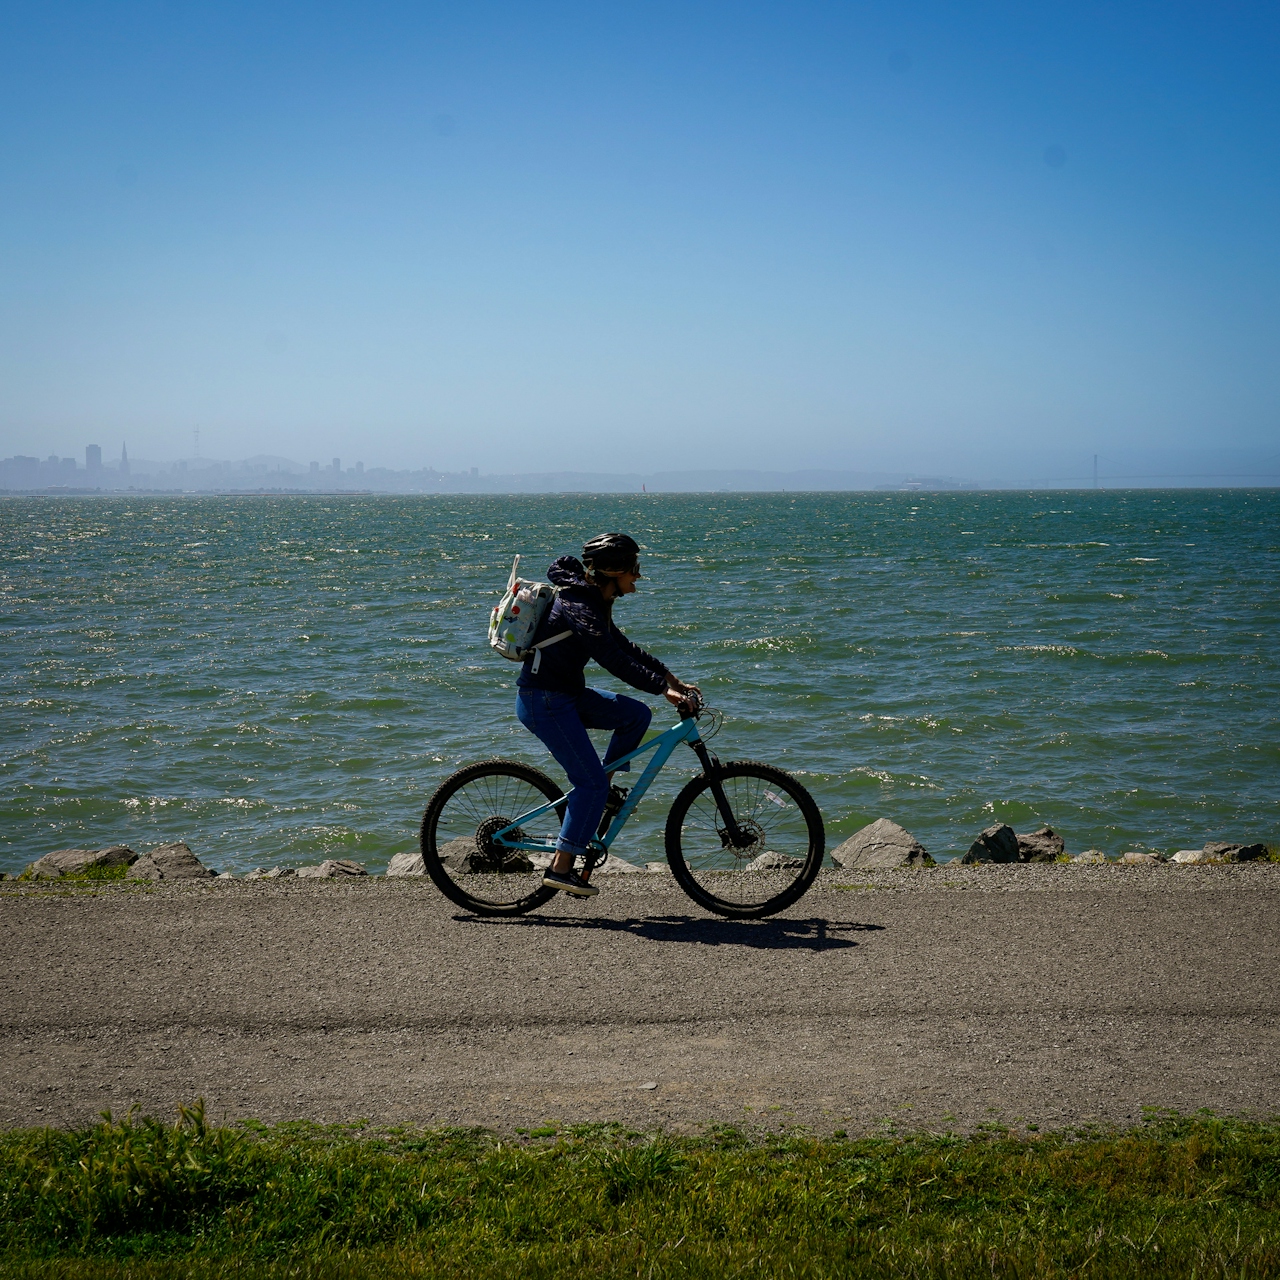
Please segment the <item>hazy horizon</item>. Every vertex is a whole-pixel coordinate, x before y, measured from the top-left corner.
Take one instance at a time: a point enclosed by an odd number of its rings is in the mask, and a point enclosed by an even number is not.
[[[546,470],[538,472],[491,471],[476,467],[456,470],[366,467],[363,461],[337,458],[306,464],[284,456],[261,454],[242,459],[186,458],[161,460],[129,457],[129,470],[122,473],[120,460],[103,459],[96,472],[65,465],[75,459],[0,458],[0,493],[71,490],[231,493],[239,492],[500,493],[627,493],[647,489],[652,493],[732,492],[736,493],[866,491],[881,489],[968,490],[1039,489],[1280,488],[1280,457],[1199,454],[1158,461],[1095,456],[1074,474],[1030,476],[1011,471],[982,475],[955,475],[936,468],[889,471],[818,469],[670,469],[654,471]]]
[[[1269,480],[1280,470],[1277,267],[1280,17],[1270,10],[1098,4],[1035,12],[1005,5],[674,7],[361,5],[187,8],[53,3],[0,17],[0,233],[0,454],[84,458],[85,445],[170,461],[199,454],[233,460],[260,454],[377,467],[512,474],[733,470],[921,473],[1009,483],[1089,478],[1093,454],[1113,476]]]

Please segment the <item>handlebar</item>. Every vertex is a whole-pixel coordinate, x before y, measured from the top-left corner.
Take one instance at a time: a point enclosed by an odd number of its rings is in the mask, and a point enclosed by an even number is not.
[[[677,709],[681,718],[692,718],[696,719],[706,710],[706,704],[700,689],[692,685]]]

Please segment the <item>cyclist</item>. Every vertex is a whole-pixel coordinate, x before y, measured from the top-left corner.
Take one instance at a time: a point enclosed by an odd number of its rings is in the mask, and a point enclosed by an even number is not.
[[[571,788],[553,859],[541,883],[579,897],[595,896],[599,888],[588,883],[590,865],[579,875],[573,864],[603,827],[602,816],[615,814],[625,800],[626,790],[609,784],[614,770],[606,770],[588,736],[587,729],[608,729],[614,731],[605,759],[614,760],[637,749],[653,715],[649,707],[636,699],[587,687],[583,671],[589,659],[642,692],[661,693],[684,714],[698,695],[697,687],[680,681],[656,658],[629,640],[611,620],[615,599],[635,592],[640,576],[638,543],[623,533],[603,533],[584,544],[581,559],[563,555],[548,568],[548,580],[560,590],[532,639],[537,643],[567,630],[572,634],[531,653],[519,674],[516,707],[518,720],[545,744],[567,775]],[[533,653],[542,653],[535,671]],[[629,771],[626,762],[615,771]]]

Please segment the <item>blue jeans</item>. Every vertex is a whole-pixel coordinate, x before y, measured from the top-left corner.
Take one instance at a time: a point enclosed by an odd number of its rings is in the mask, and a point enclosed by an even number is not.
[[[556,848],[576,854],[583,852],[596,834],[608,795],[609,785],[606,771],[588,735],[587,729],[610,729],[614,732],[605,758],[612,761],[637,749],[652,718],[651,708],[638,700],[621,695],[587,689],[578,694],[523,687],[517,693],[516,710],[520,722],[541,740],[564,770],[572,788]],[[618,771],[627,771],[630,764],[622,764]]]

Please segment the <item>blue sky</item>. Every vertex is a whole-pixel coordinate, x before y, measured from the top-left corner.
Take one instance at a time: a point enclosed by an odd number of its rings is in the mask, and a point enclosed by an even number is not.
[[[89,440],[155,459],[190,456],[195,426],[206,457],[256,454],[488,470],[655,470],[674,467],[897,469],[962,474],[1079,474],[1095,451],[1117,466],[1261,465],[1277,456],[1280,316],[1280,11],[1260,4],[496,5],[0,4],[0,453],[78,454]]]

